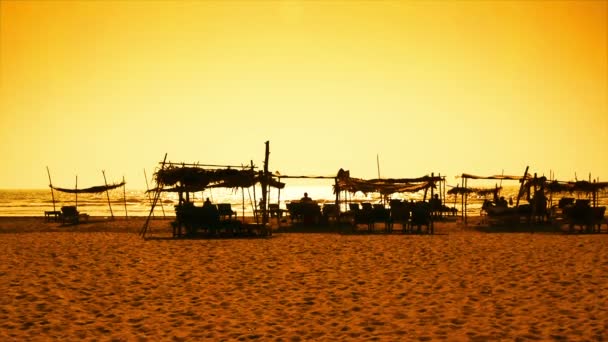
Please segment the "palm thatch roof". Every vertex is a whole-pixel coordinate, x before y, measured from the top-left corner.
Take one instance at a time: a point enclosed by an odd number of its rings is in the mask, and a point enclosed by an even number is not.
[[[366,194],[374,192],[386,195],[402,192],[415,192],[429,188],[436,188],[435,183],[444,179],[438,176],[434,177],[426,176],[415,178],[401,178],[397,179],[393,178],[381,179],[371,179],[367,180],[359,178],[350,177],[350,172],[340,169],[336,178],[337,183],[333,191],[348,191],[354,193],[360,191]]]
[[[447,191],[447,194],[452,195],[458,195],[475,193],[481,196],[485,196],[499,191],[503,188],[501,187],[485,188],[472,188],[466,187],[468,188],[457,186]]]
[[[109,185],[94,186],[92,187],[80,189],[71,189],[56,187],[49,185],[53,190],[56,190],[61,192],[70,193],[99,193],[118,188],[125,185],[125,182],[119,182],[121,183],[117,183]]]
[[[265,180],[263,173],[248,169],[239,170],[231,168],[217,169],[206,169],[201,167],[185,166],[176,166],[172,165],[168,167],[157,171],[154,176],[159,187],[169,186],[172,188],[165,188],[161,191],[188,192],[192,192],[201,191],[207,188],[215,188],[219,187],[232,188],[243,188],[250,187]],[[271,186],[278,188],[283,188],[285,184],[277,181],[269,177],[266,182]]]
[[[493,180],[520,180],[525,177],[521,176],[499,175],[485,176],[480,176],[464,173],[459,177],[464,178],[472,179]],[[532,176],[528,175],[525,178],[529,178]]]
[[[594,182],[584,181],[566,182],[562,182],[555,180],[550,182],[546,186],[547,190],[554,193],[565,192],[573,193],[574,192],[583,192],[588,193],[597,192],[604,189],[608,188],[608,182]]]

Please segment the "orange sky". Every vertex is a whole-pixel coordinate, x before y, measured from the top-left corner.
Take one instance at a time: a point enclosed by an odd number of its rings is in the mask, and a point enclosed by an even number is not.
[[[130,188],[144,188],[143,168],[150,171],[167,151],[170,160],[219,164],[263,163],[264,141],[271,141],[271,168],[285,174],[334,175],[341,166],[357,177],[376,177],[376,157],[379,153],[383,177],[416,177],[433,172],[448,175],[449,184],[455,184],[454,176],[463,172],[478,174],[522,174],[525,167],[547,176],[551,169],[562,180],[592,176],[608,181],[608,1],[218,1],[0,1],[0,149],[4,162],[0,170],[0,188],[44,188],[48,183],[45,166],[50,167],[56,185],[72,187],[76,173],[82,186],[103,184],[102,168],[112,182],[125,176]]]

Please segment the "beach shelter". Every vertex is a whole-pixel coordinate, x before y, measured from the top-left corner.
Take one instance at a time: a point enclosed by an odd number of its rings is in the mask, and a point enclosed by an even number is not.
[[[276,180],[268,171],[269,142],[266,141],[266,155],[263,170],[258,170],[251,161],[250,166],[238,165],[222,165],[191,163],[176,163],[167,161],[167,154],[160,164],[160,168],[155,172],[154,177],[157,186],[149,191],[155,193],[149,215],[140,233],[144,238],[147,231],[150,218],[162,192],[178,192],[180,204],[190,202],[190,193],[201,192],[207,189],[218,188],[226,188],[241,189],[243,194],[242,199],[244,209],[245,204],[244,189],[260,184],[262,188],[262,199],[266,203],[268,187],[283,188],[284,184]],[[262,210],[262,225],[267,225],[268,217],[266,210]],[[256,215],[255,205],[256,201],[255,192],[252,204],[254,215]]]
[[[468,195],[472,193],[485,194],[489,191],[493,191],[492,189],[468,188],[468,179],[479,180],[500,180],[501,182],[504,180],[515,180],[521,183],[516,202],[515,207],[519,207],[519,201],[528,186],[528,190],[531,183],[525,181],[532,179],[528,172],[529,167],[527,166],[524,172],[523,176],[504,175],[480,176],[464,173],[459,176],[462,180],[461,186],[451,189],[449,193],[456,195],[461,194],[462,216],[465,225],[467,222],[467,213]]]
[[[384,196],[389,196],[395,193],[416,192],[423,190],[425,191],[425,200],[428,189],[431,189],[431,198],[433,195],[439,184],[440,189],[439,193],[443,195],[442,189],[446,188],[441,186],[445,180],[444,176],[436,176],[433,174],[415,178],[387,178],[365,179],[350,177],[350,172],[342,169],[340,169],[336,177],[337,181],[335,187],[336,192],[344,191],[352,193],[361,192],[365,194],[370,193],[378,193]]]
[[[66,193],[70,193],[75,195],[75,206],[77,210],[78,204],[78,194],[84,194],[82,193],[90,194],[101,193],[105,192],[107,196],[108,204],[112,218],[114,218],[113,212],[109,195],[109,191],[118,188],[123,187],[123,196],[125,207],[125,216],[127,215],[126,198],[126,193],[124,190],[125,183],[124,179],[120,182],[109,184],[107,182],[104,170],[102,172],[104,179],[104,185],[101,185],[84,188],[78,188],[78,176],[76,176],[76,182],[74,188],[66,188],[53,186],[51,179],[50,172],[47,166],[47,170],[49,178],[49,186],[51,190],[54,212],[57,212],[55,206],[55,202],[54,191],[57,191]]]

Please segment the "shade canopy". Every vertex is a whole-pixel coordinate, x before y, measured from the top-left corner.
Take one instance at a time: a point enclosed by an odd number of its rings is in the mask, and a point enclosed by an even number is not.
[[[106,191],[115,189],[121,187],[125,185],[125,182],[119,182],[121,183],[117,183],[109,185],[94,186],[92,187],[80,189],[71,189],[56,187],[50,185],[51,188],[58,191],[68,193],[97,193],[106,192]]]
[[[334,191],[348,191],[354,193],[360,191],[366,194],[374,192],[389,195],[394,193],[415,192],[430,188],[436,188],[436,183],[444,179],[439,176],[426,176],[415,178],[399,178],[371,179],[367,180],[359,178],[350,177],[350,172],[340,169],[336,178],[337,182]]]
[[[239,170],[231,168],[217,169],[207,169],[202,167],[186,166],[172,166],[166,168],[160,169],[155,174],[156,183],[163,186],[168,186],[171,188],[165,188],[161,191],[190,192],[201,191],[208,188],[216,188],[220,187],[231,188],[243,188],[250,187],[265,180],[263,173],[248,169]],[[278,188],[282,188],[286,185],[277,181],[270,176],[266,181],[269,185]]]

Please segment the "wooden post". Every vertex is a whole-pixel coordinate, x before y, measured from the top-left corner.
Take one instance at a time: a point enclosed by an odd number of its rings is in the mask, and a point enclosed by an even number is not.
[[[465,190],[464,199],[464,222],[465,226],[467,223],[467,219],[468,215],[467,210],[467,206],[469,199],[469,192]],[[469,180],[470,179],[466,178],[464,180],[464,188],[467,189],[469,185]]]
[[[521,180],[520,191],[519,189],[518,196],[516,202],[516,208],[519,206],[520,198],[522,194],[525,185],[525,181],[527,177],[529,166],[526,166],[526,168],[522,179]]]
[[[127,206],[126,195],[126,184],[125,179],[123,174],[123,196],[125,211],[125,218],[128,218]]]
[[[277,204],[278,212],[276,213],[277,219],[277,225],[279,229],[281,225],[281,217],[282,215],[280,205],[280,199],[281,189],[279,186],[277,194]],[[279,175],[278,180],[279,184],[281,182],[281,178]]]
[[[462,189],[463,189],[461,193],[461,217],[464,223],[465,218],[464,217],[465,213],[464,206],[465,186],[465,178],[463,177],[461,181]]]
[[[242,193],[242,214],[241,219],[242,217],[242,222],[245,223],[245,200],[244,191],[244,187],[241,187]],[[255,212],[255,207],[254,210]]]
[[[109,194],[109,190],[107,188],[107,180],[105,174],[105,170],[102,170],[103,178],[104,176],[104,181],[106,188],[106,192],[108,203],[110,210],[112,219],[114,219],[114,217],[111,205]]]
[[[75,206],[77,210],[78,207],[78,191],[77,193],[78,178],[76,174],[75,189]]]
[[[430,194],[431,201],[434,197],[434,190],[433,186],[430,187],[431,191],[431,196]],[[434,173],[431,173],[431,179],[434,179]],[[433,183],[434,185],[434,180]]]
[[[340,205],[339,207],[340,199],[340,193],[338,185],[338,180],[336,176],[334,179],[335,192],[336,194],[335,200],[335,204],[339,215],[340,209]]]
[[[53,211],[56,211],[56,208],[54,196],[54,192],[51,179],[50,172],[48,166],[47,167],[47,172],[49,180],[49,186],[51,190],[52,199],[53,205]]]
[[[153,201],[150,195],[149,190],[150,190],[149,187],[147,176],[147,174],[145,168],[144,169],[144,173],[146,185],[146,192],[148,199],[150,203],[151,206],[153,202]],[[154,216],[154,212],[152,212],[151,215]]]
[[[269,175],[268,169],[269,153],[270,155],[269,148],[269,141],[265,141],[265,155],[264,168],[262,180],[263,180],[262,185],[262,198],[264,203],[264,207],[262,210],[262,224],[265,225],[268,223],[268,219],[267,206],[268,206],[267,199],[268,201],[267,194],[268,179]]]
[[[163,217],[166,217],[166,214],[164,209],[164,205],[162,201],[163,200],[159,201],[161,208],[162,214],[163,212]],[[144,173],[146,180],[146,185],[148,188],[148,184],[147,175],[144,167]],[[162,192],[161,195],[162,197]]]
[[[157,188],[155,193],[154,200],[153,200],[150,212],[140,232],[140,234],[144,239],[148,230],[149,222],[151,217],[154,210],[154,208],[160,197],[160,195],[162,191],[163,184],[157,184]],[[166,162],[167,154],[168,153],[166,153],[162,163],[161,166],[161,170],[163,170]],[[177,229],[179,229],[179,235],[181,235],[181,226]]]
[[[257,202],[255,185],[254,183],[253,188],[253,199],[254,217],[256,224],[259,224],[259,222],[256,208],[258,204]],[[251,168],[251,170],[255,177],[254,165],[252,160],[250,160]]]
[[[457,201],[458,191],[456,191],[454,195],[454,208],[456,208]],[[458,188],[458,183],[456,187]],[[457,215],[455,215],[456,217],[457,219]]]

